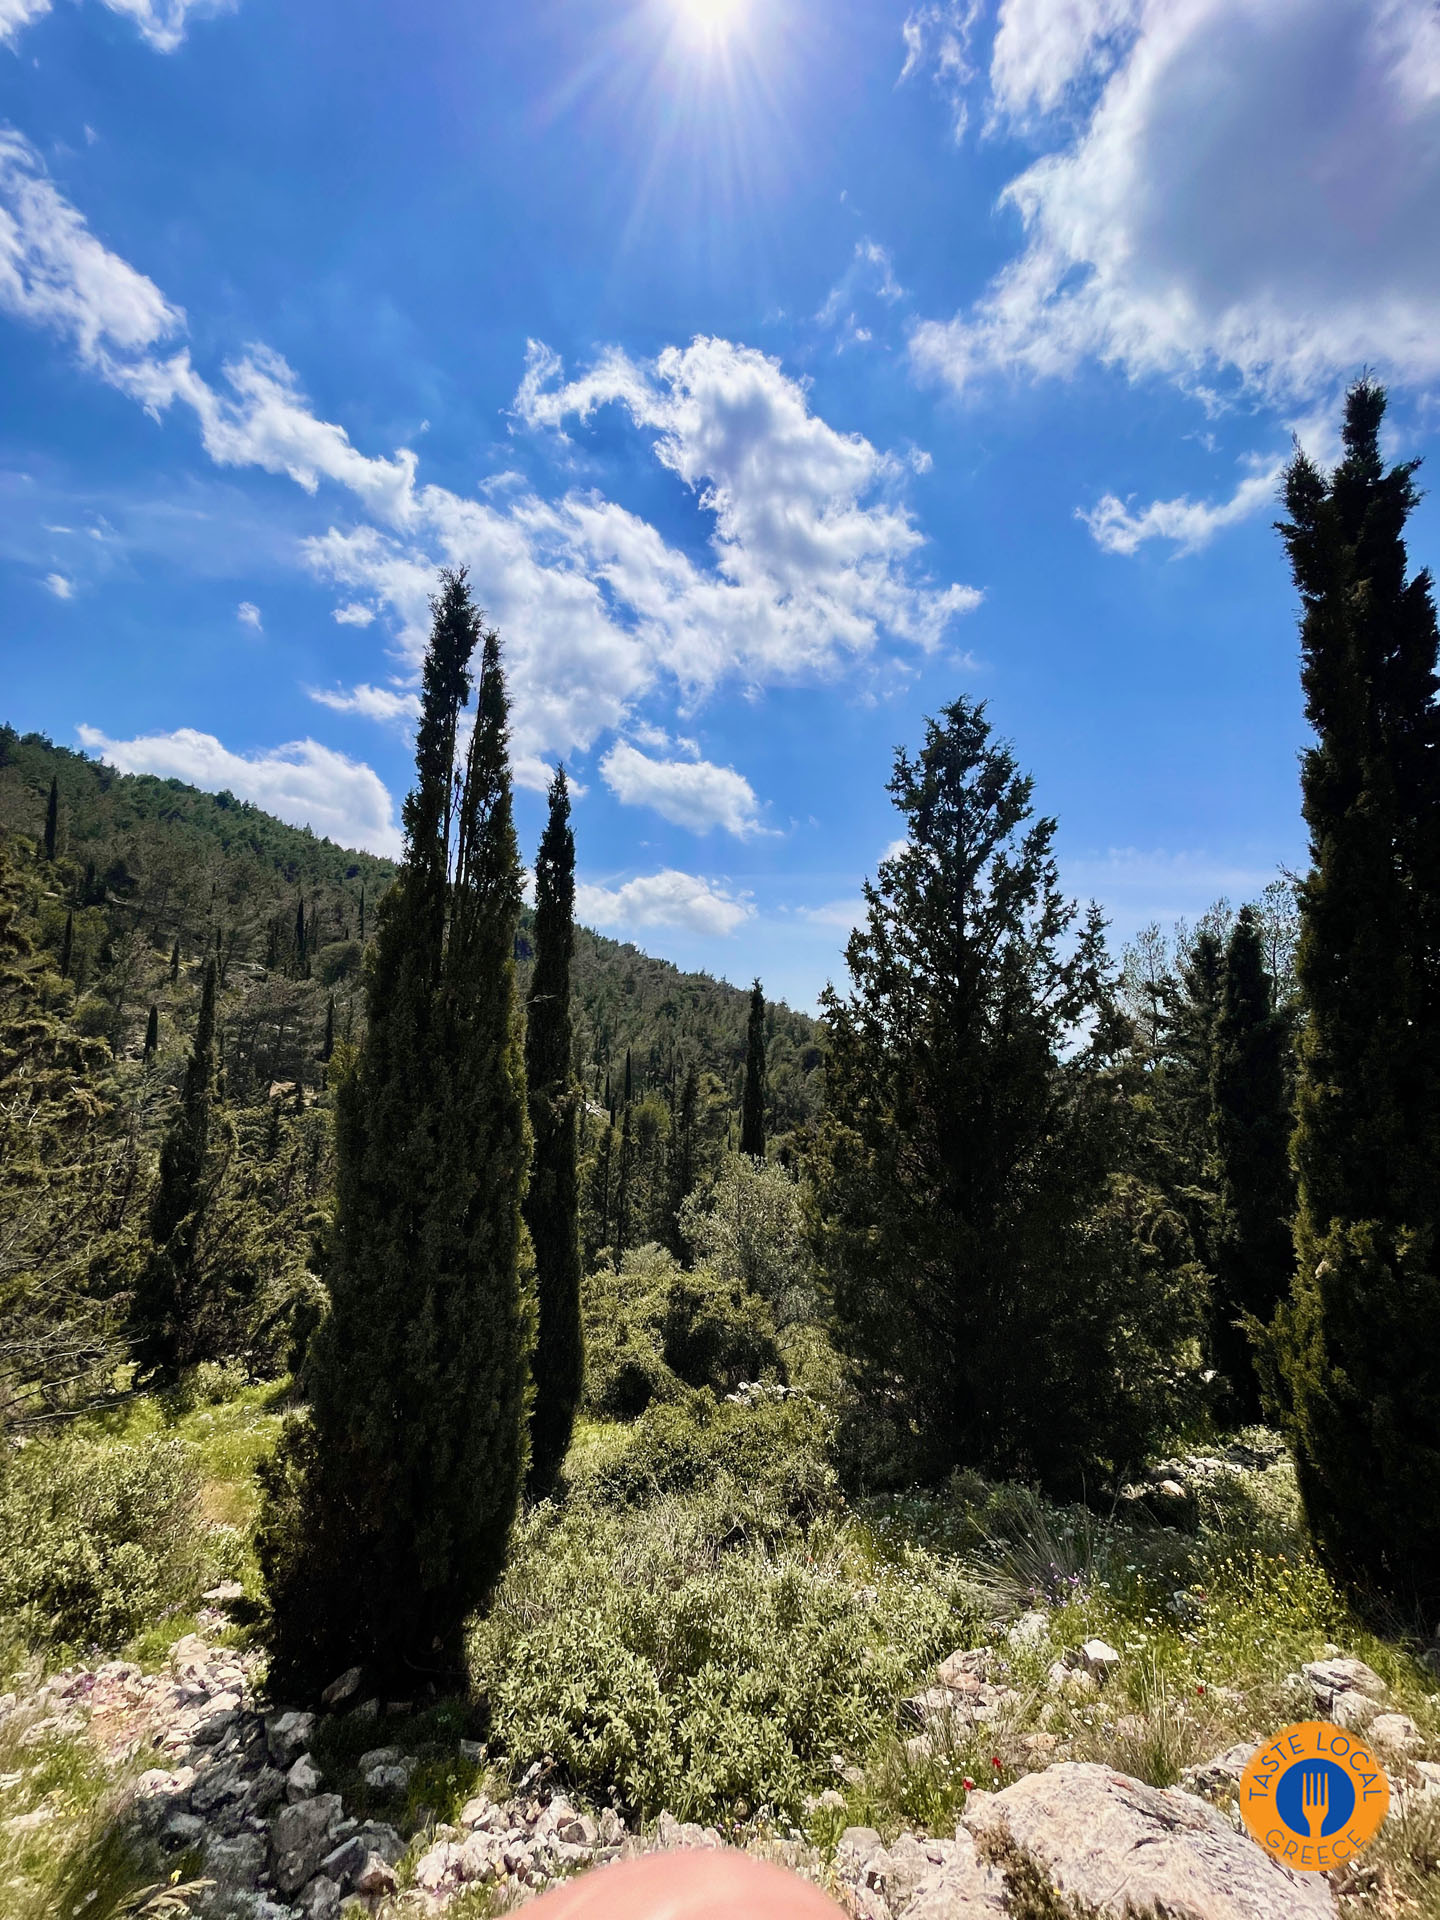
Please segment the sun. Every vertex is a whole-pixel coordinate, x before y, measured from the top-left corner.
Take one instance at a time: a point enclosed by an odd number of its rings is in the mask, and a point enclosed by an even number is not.
[[[727,40],[743,22],[748,8],[747,0],[672,0],[677,21],[690,37],[703,42],[713,44]]]

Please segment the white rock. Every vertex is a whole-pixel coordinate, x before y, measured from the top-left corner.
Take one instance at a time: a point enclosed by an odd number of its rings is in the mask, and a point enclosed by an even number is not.
[[[1177,1790],[1157,1790],[1097,1764],[1070,1762],[1024,1777],[996,1795],[970,1795],[962,1818],[984,1859],[1011,1845],[1071,1902],[1118,1916],[1122,1899],[1137,1913],[1163,1912],[1169,1920],[1334,1920],[1333,1894],[1320,1875],[1290,1873],[1206,1802]]]
[[[1081,1666],[1098,1680],[1103,1681],[1121,1664],[1121,1655],[1104,1641],[1097,1638],[1086,1641],[1079,1650]]]
[[[318,1717],[312,1713],[287,1711],[269,1716],[265,1722],[267,1747],[272,1762],[283,1771],[289,1768],[299,1756],[310,1747]]]
[[[1368,1723],[1367,1734],[1372,1744],[1391,1755],[1405,1755],[1423,1746],[1423,1739],[1416,1724],[1410,1716],[1402,1713],[1384,1713],[1376,1716]]]
[[[242,1833],[232,1837],[212,1837],[205,1846],[205,1871],[222,1889],[254,1889],[265,1867],[266,1855],[265,1841],[259,1834]]]
[[[328,1708],[335,1709],[341,1706],[358,1692],[362,1678],[362,1670],[358,1667],[352,1667],[340,1675],[324,1689],[321,1696],[322,1704]]]
[[[296,1911],[307,1920],[339,1920],[341,1912],[341,1887],[332,1879],[322,1873],[312,1879],[301,1892],[296,1902]]]
[[[324,1777],[310,1753],[302,1753],[285,1774],[285,1797],[291,1803],[312,1797],[319,1789]]]
[[[441,1841],[431,1846],[416,1862],[414,1873],[416,1885],[430,1892],[437,1891],[447,1879],[456,1877],[455,1871],[461,1859],[461,1848],[453,1842]]]
[[[398,1880],[393,1867],[379,1852],[371,1852],[355,1875],[352,1885],[356,1892],[368,1896],[386,1895],[395,1891]]]
[[[334,1833],[342,1814],[342,1802],[337,1794],[320,1794],[282,1808],[276,1815],[271,1827],[271,1867],[276,1886],[284,1897],[293,1896],[316,1874],[325,1855],[332,1850]]]

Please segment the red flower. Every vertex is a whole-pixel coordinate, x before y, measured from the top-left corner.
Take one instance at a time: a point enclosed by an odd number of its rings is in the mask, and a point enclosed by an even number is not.
[[[1204,1683],[1199,1683],[1196,1687],[1197,1696],[1203,1696],[1206,1690]]]
[[[999,1757],[993,1757],[991,1763],[992,1767],[998,1771],[1001,1767],[1002,1763]]]
[[[968,1792],[974,1790],[974,1781],[967,1776],[962,1782],[964,1789]]]

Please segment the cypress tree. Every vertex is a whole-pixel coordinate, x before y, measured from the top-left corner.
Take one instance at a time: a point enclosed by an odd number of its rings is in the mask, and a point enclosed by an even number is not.
[[[153,1059],[158,1047],[158,1005],[152,1004],[149,1010],[143,1049],[143,1060],[147,1063]]]
[[[521,900],[507,749],[507,705],[496,634],[484,631],[477,718],[463,770],[457,764],[458,720],[472,689],[469,663],[483,629],[462,572],[443,572],[425,665],[414,786],[404,806],[405,861],[380,907],[367,977],[368,1026],[336,1098],[337,1201],[328,1279],[333,1304],[308,1349],[309,1419],[292,1421],[266,1474],[260,1549],[273,1614],[272,1671],[281,1685],[312,1690],[352,1663],[364,1666],[379,1687],[408,1692],[425,1676],[452,1686],[462,1679],[464,1621],[492,1592],[502,1570],[528,1462],[529,1360],[534,1331],[533,1263],[521,1209],[531,1155],[513,950]]]
[[[172,985],[178,983],[181,958],[181,945],[178,934],[173,945],[170,960],[169,978]]]
[[[60,974],[62,979],[69,979],[73,960],[73,941],[74,937],[73,912],[67,912],[62,939],[60,962]]]
[[[766,1057],[764,1028],[765,1004],[761,983],[757,977],[752,987],[747,1033],[747,1053],[742,1108],[740,1152],[758,1159],[765,1156]]]
[[[359,941],[363,945],[366,935],[366,891],[364,882],[362,882],[359,910],[359,921],[358,925]]]
[[[1283,1414],[1311,1527],[1328,1566],[1356,1591],[1381,1589],[1434,1615],[1440,1592],[1440,1158],[1440,731],[1437,721],[1437,622],[1428,572],[1408,576],[1403,528],[1418,499],[1414,460],[1385,471],[1378,446],[1385,393],[1364,379],[1347,394],[1341,464],[1327,477],[1301,453],[1286,472],[1284,537],[1302,604],[1302,681],[1314,742],[1302,759],[1302,789],[1312,863],[1301,889],[1297,971],[1304,1021],[1299,1047],[1294,1154],[1298,1188],[1293,1299],[1277,1319],[1275,1348]]]
[[[332,1057],[334,1048],[334,1029],[335,999],[332,993],[327,1000],[326,1020],[321,1055],[322,1060],[328,1063]]]
[[[205,970],[198,1020],[178,1107],[162,1145],[157,1185],[150,1212],[151,1251],[137,1285],[133,1307],[136,1354],[144,1373],[171,1379],[183,1368],[204,1356],[206,1302],[200,1300],[195,1255],[205,1200],[205,1173],[212,1126],[216,1069],[215,1028],[217,969],[212,960]]]
[[[1124,1109],[1105,1064],[1120,1039],[1098,913],[1081,925],[1060,891],[1052,819],[1033,817],[1031,785],[1004,744],[992,741],[983,706],[960,698],[929,723],[920,755],[898,752],[889,791],[905,819],[905,841],[865,887],[868,914],[845,948],[852,991],[820,996],[828,1031],[825,1108],[812,1155],[818,1253],[832,1293],[839,1341],[854,1363],[859,1396],[905,1473],[945,1474],[961,1464],[1072,1495],[1114,1478],[1144,1457],[1173,1402],[1192,1274],[1173,1271],[1133,1237],[1112,1185]]]
[[[531,1421],[530,1494],[541,1499],[553,1489],[567,1450],[583,1383],[584,1353],[580,1298],[581,1280],[577,1123],[578,1091],[571,1069],[570,983],[574,941],[574,844],[564,767],[559,768],[549,791],[549,815],[536,862],[535,962],[527,1005],[526,1066],[534,1155],[526,1214],[535,1254],[538,1327],[533,1365],[535,1397]]]
[[[623,1255],[629,1243],[632,1162],[633,1156],[631,1123],[632,1107],[627,1099],[622,1111],[615,1208],[615,1248],[617,1255]],[[629,1077],[627,1056],[627,1083]]]
[[[681,1209],[696,1183],[696,1133],[698,1109],[699,1079],[697,1066],[693,1060],[688,1063],[682,1085],[670,1143],[670,1184],[668,1214],[670,1250],[679,1258],[686,1257],[688,1249],[680,1223]]]
[[[52,863],[56,857],[58,828],[59,799],[58,788],[58,777],[52,776],[47,802],[43,839],[44,858]]]
[[[294,964],[297,977],[307,977],[306,927],[303,900],[303,895],[297,901],[293,938]]]
[[[1217,1218],[1212,1234],[1214,1293],[1211,1357],[1229,1385],[1229,1413],[1242,1424],[1262,1417],[1260,1389],[1248,1328],[1268,1325],[1288,1292],[1293,1266],[1294,1181],[1288,1154],[1292,1123],[1288,1066],[1289,1038],[1286,1017],[1276,1010],[1255,909],[1241,908],[1225,953],[1220,1001],[1214,1025],[1211,1103]]]

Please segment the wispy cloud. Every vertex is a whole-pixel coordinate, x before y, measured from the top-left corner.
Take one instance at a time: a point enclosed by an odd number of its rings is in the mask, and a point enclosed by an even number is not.
[[[243,755],[229,751],[216,736],[189,728],[126,740],[115,740],[94,727],[83,724],[76,729],[81,743],[121,771],[177,778],[208,791],[228,790],[294,825],[306,826],[346,847],[360,847],[394,858],[402,847],[390,793],[372,768],[308,739],[265,751]]]
[[[1276,500],[1282,468],[1280,461],[1259,466],[1241,482],[1229,499],[1218,503],[1196,502],[1185,496],[1151,503],[1136,510],[1113,494],[1106,494],[1092,510],[1076,508],[1076,516],[1086,524],[1098,544],[1107,552],[1132,556],[1143,543],[1155,539],[1169,540],[1180,554],[1192,552],[1208,543],[1218,531],[1235,525]]]
[[[701,877],[668,868],[650,876],[637,877],[614,889],[582,882],[576,888],[576,915],[586,923],[601,927],[638,930],[653,927],[677,928],[707,936],[730,936],[753,915],[753,906],[746,900]]]
[[[183,43],[190,15],[211,15],[231,10],[237,0],[102,0],[108,10],[132,21],[143,39],[158,52],[174,52]],[[13,42],[24,28],[51,11],[53,0],[0,0],[0,42]]]
[[[623,804],[651,807],[669,822],[703,834],[718,826],[742,839],[760,831],[755,793],[747,780],[737,771],[702,760],[657,760],[642,753],[626,741],[617,741],[600,762],[602,778]]]
[[[337,624],[364,628],[369,627],[376,618],[374,609],[360,602],[351,602],[332,610],[332,617]]]
[[[385,723],[407,726],[420,716],[420,700],[416,692],[382,688],[362,683],[347,690],[307,689],[310,698],[336,712],[357,714]]]
[[[56,598],[67,601],[73,598],[75,591],[74,582],[68,577],[57,572],[52,572],[46,576],[45,583],[46,587]]]
[[[237,608],[237,618],[239,622],[257,632],[263,631],[263,622],[259,608],[253,602],[242,601]]]

